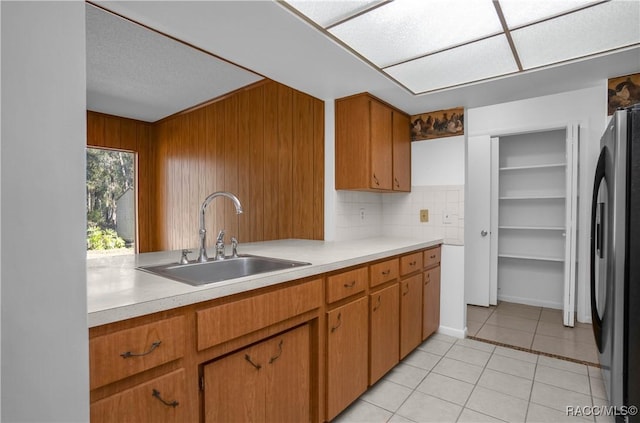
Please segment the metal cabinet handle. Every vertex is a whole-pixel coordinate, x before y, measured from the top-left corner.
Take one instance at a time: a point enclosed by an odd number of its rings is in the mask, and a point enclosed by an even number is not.
[[[397,178],[394,178],[395,183],[397,188],[400,188],[400,186],[399,182]]]
[[[260,370],[262,366],[259,364],[254,363],[249,354],[245,354],[245,360],[251,364],[252,366],[258,370]]]
[[[434,254],[430,256],[431,259],[435,259],[436,257],[436,255]]]
[[[417,261],[413,261],[408,264],[411,266],[415,266],[417,263]]]
[[[426,275],[425,285],[427,285],[430,281],[430,272],[427,272]]]
[[[162,398],[160,393],[158,390],[154,389],[152,391],[152,396],[156,398],[164,404],[164,405],[175,408],[179,405],[179,402],[175,400],[171,401],[167,401]]]
[[[375,174],[374,172],[373,177],[375,184],[379,186],[380,184],[378,179]]]
[[[331,327],[331,333],[335,332],[341,325],[342,324],[341,317],[341,312],[340,312],[337,317],[338,323],[336,326]]]
[[[407,283],[405,286],[406,290],[404,291],[402,295],[405,296],[409,293],[409,286]]]
[[[125,352],[120,354],[124,359],[132,357],[138,357],[147,355],[151,353],[157,348],[161,345],[161,341],[155,341],[157,342],[153,342],[149,350],[145,352],[141,353],[133,353],[130,351]]]
[[[488,232],[485,230],[481,230],[481,232],[480,233],[482,237],[484,237],[488,235]]]
[[[344,288],[353,288],[355,286],[356,282],[354,279],[352,282],[347,284],[348,283],[343,284]]]
[[[380,273],[384,276],[388,276],[391,272],[391,270],[389,269],[385,270],[387,271],[383,271]]]
[[[283,349],[283,340],[280,340],[278,347],[279,350],[276,355],[271,357],[269,361],[269,364],[271,364],[275,361],[282,355]]]

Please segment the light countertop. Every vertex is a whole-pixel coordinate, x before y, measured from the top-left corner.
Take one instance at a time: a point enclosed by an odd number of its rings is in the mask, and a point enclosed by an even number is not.
[[[423,241],[413,239],[380,237],[351,241],[317,241],[293,239],[239,244],[238,254],[251,254],[307,262],[312,265],[248,276],[201,286],[193,286],[138,270],[137,267],[178,262],[181,251],[147,253],[135,255],[93,258],[87,260],[88,312],[89,328],[126,319],[222,297],[293,280],[312,276],[440,244],[442,239]],[[195,249],[189,258],[194,259],[197,254]],[[208,250],[209,255],[213,257],[213,251]]]

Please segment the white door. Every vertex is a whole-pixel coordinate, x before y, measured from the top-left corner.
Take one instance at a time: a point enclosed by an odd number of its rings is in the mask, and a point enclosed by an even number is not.
[[[573,327],[575,320],[575,299],[576,289],[575,285],[576,275],[576,237],[578,177],[577,171],[578,167],[579,126],[574,124],[567,127],[566,151],[567,156],[566,177],[566,193],[565,214],[566,212],[565,249],[564,291],[563,322],[565,326]]]
[[[467,137],[467,161],[465,213],[465,300],[467,304],[486,306],[490,305],[491,246],[490,237],[491,221],[491,144],[490,135]]]

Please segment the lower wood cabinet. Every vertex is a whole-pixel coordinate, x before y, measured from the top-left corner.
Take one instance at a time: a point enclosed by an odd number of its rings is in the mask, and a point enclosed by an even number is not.
[[[399,288],[398,282],[377,292],[369,294],[370,337],[370,357],[369,384],[372,385],[376,382],[399,362],[399,337],[400,319]]]
[[[91,328],[89,332],[90,360],[90,422],[175,423],[203,422],[207,423],[260,422],[297,423],[331,421],[438,328],[440,311],[440,247],[434,247],[390,257],[337,272],[333,272],[274,286]]]
[[[326,393],[326,419],[331,420],[362,394],[366,391],[368,384],[368,298],[364,296],[327,313],[327,359],[326,364],[327,370]]]
[[[307,324],[204,365],[204,422],[209,423],[279,422],[286,423],[309,422],[311,393],[310,336],[309,325]]]
[[[93,403],[90,408],[90,419],[92,423],[111,422],[115,423],[132,422],[181,423],[194,420],[194,416],[190,416],[191,404],[196,399],[188,397],[185,387],[185,372],[182,368],[172,372]]]
[[[422,288],[422,273],[419,273],[400,281],[400,359],[404,358],[420,344],[422,340],[422,323],[423,319],[422,310],[423,297]]]
[[[426,270],[423,275],[424,280],[423,291],[423,328],[422,339],[425,340],[439,329],[440,319],[440,265]]]

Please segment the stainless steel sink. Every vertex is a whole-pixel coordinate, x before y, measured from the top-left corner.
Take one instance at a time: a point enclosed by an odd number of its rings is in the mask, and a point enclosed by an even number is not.
[[[269,257],[246,255],[242,255],[237,257],[230,257],[223,260],[211,261],[200,263],[178,264],[174,263],[162,265],[137,267],[138,269],[144,271],[181,282],[196,286],[217,282],[263,273],[303,266],[312,264],[311,263],[287,260]]]

